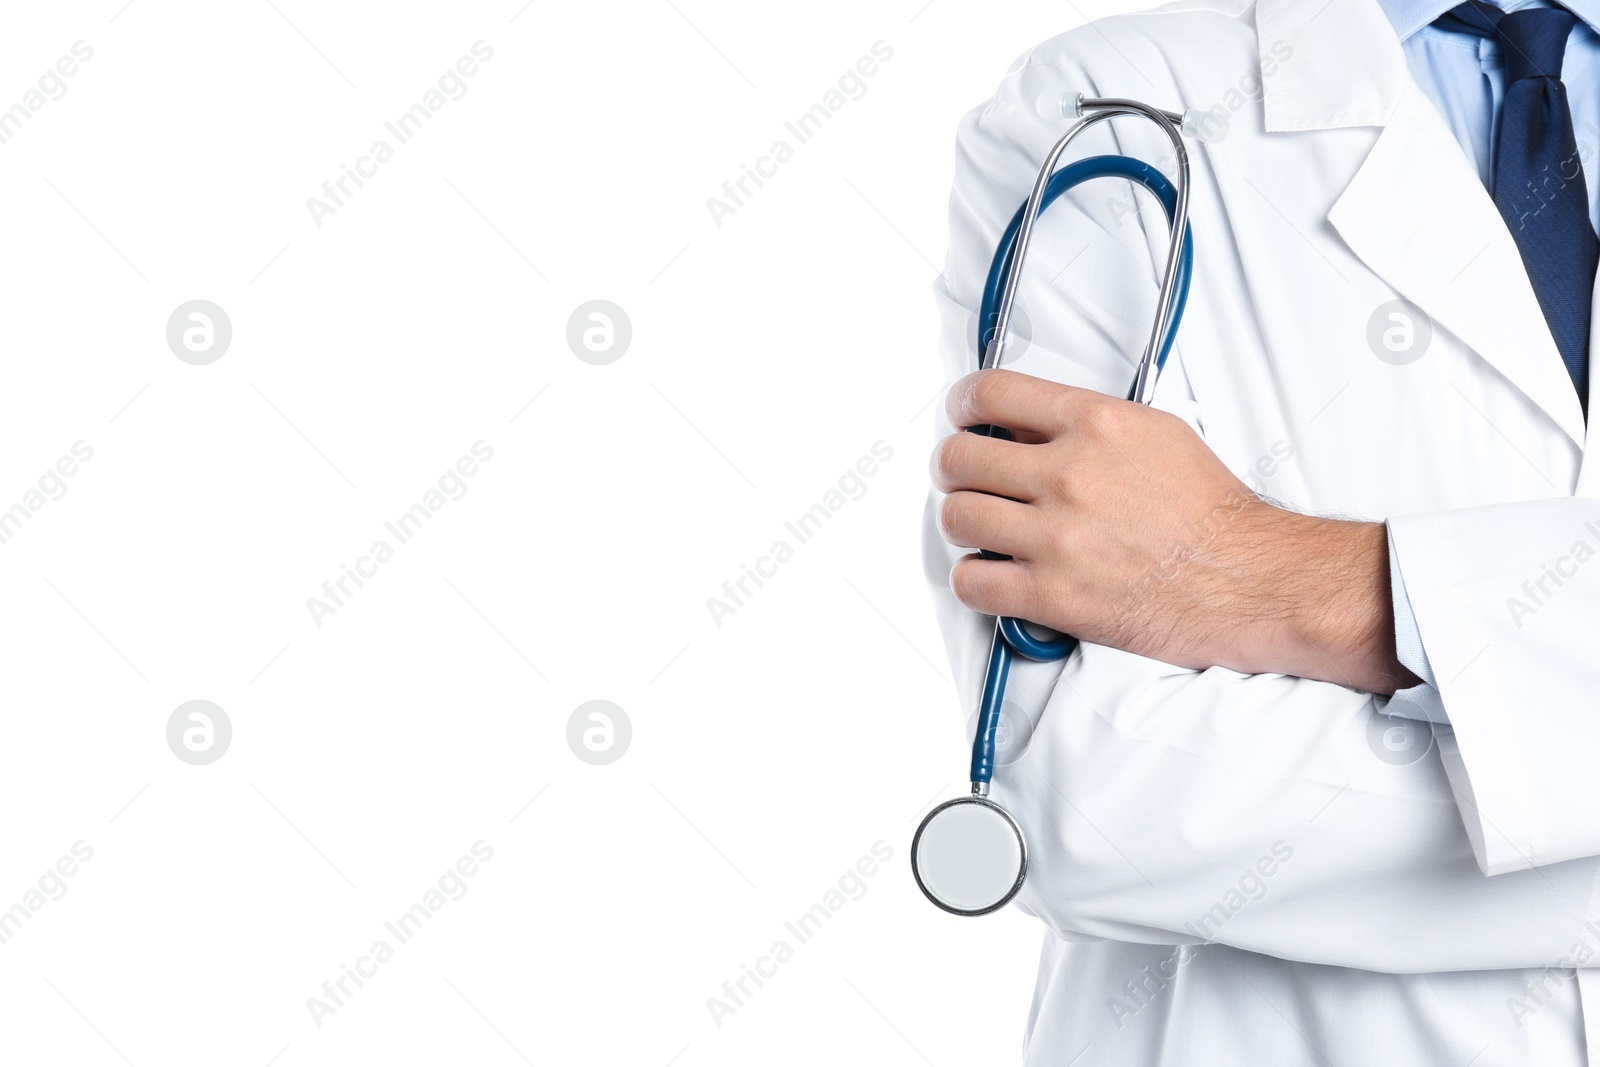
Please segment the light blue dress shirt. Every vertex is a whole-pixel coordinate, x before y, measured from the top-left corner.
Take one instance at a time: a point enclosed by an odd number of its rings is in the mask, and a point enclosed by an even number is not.
[[[1456,5],[1456,0],[1377,0],[1398,34],[1413,78],[1434,103],[1488,188],[1493,176],[1493,161],[1504,89],[1501,50],[1497,41],[1435,28],[1429,24]],[[1600,0],[1569,0],[1561,5],[1580,19],[1570,35],[1562,69],[1590,202],[1591,223],[1600,226],[1600,64]],[[1424,683],[1395,693],[1384,710],[1389,714],[1442,723],[1449,723],[1406,590],[1399,561],[1391,535],[1389,549],[1398,659]],[[1517,1],[1496,3],[1503,10],[1555,6],[1542,0]]]

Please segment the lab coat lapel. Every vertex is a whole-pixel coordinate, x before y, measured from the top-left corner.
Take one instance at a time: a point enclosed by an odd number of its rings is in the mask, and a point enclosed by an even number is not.
[[[1384,127],[1374,147],[1327,217],[1347,245],[1369,268],[1498,371],[1582,447],[1585,427],[1581,407],[1533,292],[1514,241],[1472,165],[1439,114],[1412,79],[1396,34],[1376,0],[1334,0],[1327,4],[1290,0],[1257,0],[1256,19],[1263,66],[1265,126],[1270,133],[1368,126]],[[1266,57],[1286,44],[1293,59],[1269,64]]]
[[[1328,215],[1329,222],[1368,267],[1441,326],[1450,331],[1524,393],[1582,447],[1586,428],[1579,402],[1531,286],[1513,238],[1473,167],[1430,101],[1413,84],[1407,88],[1367,159]]]

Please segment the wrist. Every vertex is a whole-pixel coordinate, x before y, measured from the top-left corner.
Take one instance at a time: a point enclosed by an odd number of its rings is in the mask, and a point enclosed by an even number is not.
[[[1246,653],[1255,670],[1332,682],[1363,691],[1386,695],[1419,682],[1396,658],[1387,537],[1384,524],[1327,519],[1285,511],[1262,503],[1262,511],[1251,518],[1259,536],[1249,539],[1264,547],[1250,580],[1263,587],[1264,602],[1258,605],[1263,624]]]
[[[1365,523],[1295,515],[1292,558],[1286,571],[1285,624],[1285,672],[1385,696],[1419,682],[1395,654],[1394,603],[1389,587],[1389,536],[1381,523]]]

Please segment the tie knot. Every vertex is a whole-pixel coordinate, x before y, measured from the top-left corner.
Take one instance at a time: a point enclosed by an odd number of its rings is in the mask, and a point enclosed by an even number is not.
[[[1560,78],[1568,36],[1576,21],[1575,16],[1564,9],[1554,7],[1525,9],[1506,14],[1500,19],[1497,29],[1502,44],[1507,84],[1529,78]]]
[[[1507,84],[1530,78],[1560,79],[1567,39],[1576,21],[1575,16],[1562,7],[1528,8],[1506,14],[1486,0],[1467,0],[1438,18],[1432,25],[1444,30],[1497,39],[1501,43]]]

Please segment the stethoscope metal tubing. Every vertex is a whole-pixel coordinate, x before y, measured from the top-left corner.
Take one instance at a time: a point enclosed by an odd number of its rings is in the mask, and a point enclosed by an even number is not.
[[[1148,404],[1152,398],[1160,350],[1168,332],[1188,217],[1189,159],[1181,134],[1182,115],[1121,98],[1085,98],[1080,94],[1075,105],[1079,118],[1053,146],[1038,171],[1021,216],[1010,263],[1003,282],[996,323],[980,360],[981,370],[1001,365],[1010,322],[1034,226],[1042,210],[1046,190],[1064,152],[1088,127],[1120,115],[1137,115],[1153,121],[1166,133],[1173,148],[1178,180],[1174,184],[1175,204],[1169,218],[1169,246],[1150,334],[1138,365],[1128,400]],[[1020,619],[996,618],[972,761],[971,784],[975,795],[986,795],[993,768],[993,745],[982,741],[998,716],[1013,653],[1040,660],[1058,659],[1061,642],[1041,641],[1027,634]]]
[[[1135,101],[1118,98],[1086,98],[1080,95],[1077,102],[1078,119],[1051,149],[1040,168],[1028,198],[1002,294],[997,323],[979,366],[985,370],[1001,365],[1013,306],[1019,290],[1022,269],[1048,184],[1064,151],[1083,131],[1096,124],[1119,115],[1140,115],[1157,124],[1167,135],[1173,148],[1178,179],[1175,184],[1177,202],[1169,223],[1169,248],[1149,339],[1139,363],[1129,399],[1141,403],[1149,403],[1154,387],[1157,355],[1166,331],[1175,291],[1182,237],[1187,227],[1189,192],[1189,159],[1181,134],[1182,116]]]

